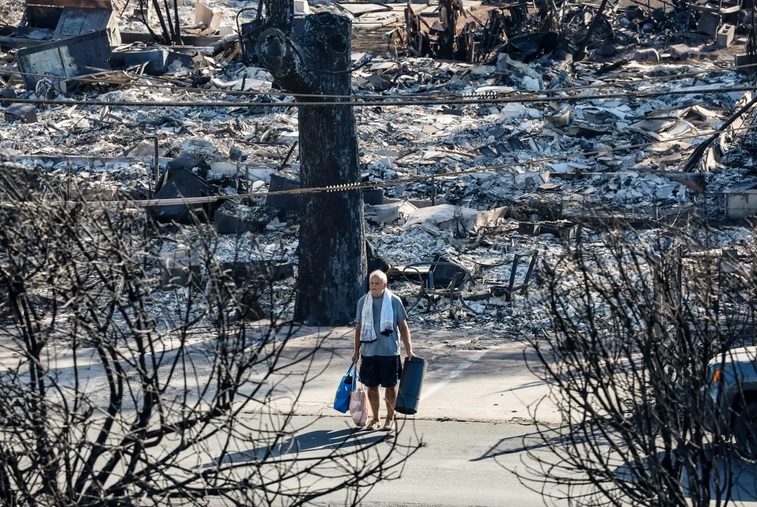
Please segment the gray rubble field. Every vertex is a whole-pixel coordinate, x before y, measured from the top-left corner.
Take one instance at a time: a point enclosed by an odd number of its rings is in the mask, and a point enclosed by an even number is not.
[[[530,303],[539,297],[539,267],[564,254],[566,242],[599,238],[606,223],[618,217],[654,232],[655,223],[673,225],[703,214],[723,227],[711,233],[719,249],[735,249],[752,239],[751,230],[734,221],[752,213],[749,194],[756,185],[750,109],[734,120],[734,113],[753,99],[744,73],[734,67],[734,55],[745,48],[746,37],[737,33],[725,49],[714,48],[711,38],[692,32],[688,43],[668,44],[661,31],[648,31],[619,9],[608,16],[620,41],[610,57],[604,45],[590,50],[588,58],[568,65],[546,54],[525,64],[496,51],[485,61],[471,63],[408,55],[390,36],[404,29],[403,4],[336,4],[314,1],[307,12],[329,9],[353,18],[355,34],[352,81],[364,183],[374,185],[374,204],[366,204],[366,233],[375,250],[395,271],[394,289],[411,302],[419,287],[401,276],[403,266],[427,262],[441,254],[466,268],[472,276],[454,320],[448,312],[415,312],[413,325],[429,328],[450,327],[484,330],[489,337],[516,338],[544,320]],[[43,79],[27,90],[11,48],[4,51],[3,83],[20,98],[52,100],[22,112],[3,105],[0,155],[6,162],[66,174],[104,201],[124,195],[142,199],[152,187],[156,152],[160,166],[184,154],[199,157],[207,164],[206,179],[226,201],[258,220],[227,227],[248,227],[245,233],[223,235],[217,255],[232,258],[241,251],[250,258],[295,266],[297,262],[297,224],[290,214],[260,217],[274,175],[284,182],[298,180],[298,123],[293,98],[272,86],[272,78],[262,67],[246,62],[236,34],[239,22],[255,19],[247,1],[205,2],[219,29],[207,34],[194,2],[180,2],[182,27],[225,43],[219,53],[199,45],[184,62],[176,60],[159,75],[123,70],[113,84],[113,73],[64,91],[58,79]],[[123,1],[116,9],[121,35],[144,29]],[[21,21],[22,2],[2,4],[11,28]],[[176,232],[176,245],[191,245],[194,235],[190,225]],[[282,292],[292,290],[294,277],[284,275],[277,285]],[[418,14],[433,13],[434,5],[412,4]],[[364,41],[368,35],[383,42],[366,49]],[[484,4],[465,1],[472,12]],[[524,288],[509,298],[510,286]]]

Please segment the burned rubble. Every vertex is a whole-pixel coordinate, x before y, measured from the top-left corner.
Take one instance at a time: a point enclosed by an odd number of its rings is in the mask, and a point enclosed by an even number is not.
[[[596,10],[568,1],[556,13],[547,6],[444,0],[430,4],[336,4],[296,2],[299,16],[329,8],[354,19],[353,77],[367,235],[375,266],[389,267],[393,287],[408,303],[414,325],[486,328],[499,335],[514,333],[530,320],[528,298],[539,298],[539,269],[561,255],[569,242],[590,241],[616,220],[646,228],[681,223],[704,214],[714,223],[730,224],[757,212],[752,125],[754,97],[747,63],[754,29],[743,9],[728,5],[648,6],[636,2],[604,9],[591,29]],[[94,16],[71,1],[63,2],[57,26],[34,27],[30,0],[18,24],[1,34],[3,97],[31,102],[1,102],[0,157],[3,161],[72,179],[94,199],[107,201],[123,196],[149,203],[145,210],[157,220],[180,223],[162,254],[193,243],[193,228],[214,228],[220,235],[217,255],[222,262],[276,266],[276,291],[292,291],[298,253],[299,129],[292,97],[275,88],[271,75],[249,59],[249,42],[239,30],[254,33],[256,12],[245,2],[183,2],[181,44],[154,44],[140,29],[139,12],[116,11],[110,2],[97,2],[105,11]],[[453,273],[436,277],[433,294],[420,285],[415,265],[425,269],[440,259]],[[77,66],[50,56],[61,47],[93,46],[100,48]],[[720,247],[735,248],[752,235],[737,223],[719,231]],[[71,21],[84,19],[92,30],[63,37]],[[151,199],[189,198],[198,200],[157,207]]]

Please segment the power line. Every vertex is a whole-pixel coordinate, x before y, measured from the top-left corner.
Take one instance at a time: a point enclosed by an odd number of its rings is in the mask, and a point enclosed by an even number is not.
[[[430,174],[411,176],[394,180],[351,183],[339,185],[261,192],[253,192],[241,194],[198,197],[188,197],[169,199],[158,199],[107,201],[84,201],[88,205],[94,205],[118,208],[127,205],[142,207],[155,206],[167,206],[187,204],[206,204],[225,200],[241,198],[260,198],[269,196],[292,195],[311,193],[328,193],[377,188],[386,188],[408,183],[438,179],[453,179],[470,174],[479,174],[522,166],[527,166],[563,160],[641,148],[664,142],[674,142],[714,135],[712,131],[661,140],[573,153],[563,154],[517,162],[488,166],[481,166],[452,173]],[[757,130],[757,124],[728,130],[728,132]],[[593,173],[581,172],[582,175],[594,174],[599,175],[612,174],[607,172],[597,172]],[[0,205],[8,207],[17,207],[9,203],[0,203]],[[16,165],[8,161],[2,162],[7,165]],[[79,203],[72,201],[66,203],[71,205]],[[555,177],[561,177],[559,172]]]
[[[531,92],[520,96],[467,99],[463,98],[437,99],[439,98],[407,100],[402,98],[388,97],[383,100],[359,100],[359,96],[351,96],[351,100],[337,101],[324,101],[266,102],[192,101],[127,101],[85,100],[29,99],[13,98],[0,100],[6,103],[18,103],[67,106],[78,105],[120,107],[170,107],[239,108],[247,107],[256,108],[350,106],[355,107],[434,105],[468,105],[545,102],[568,103],[612,99],[640,99],[661,97],[675,95],[706,95],[732,92],[757,91],[757,85],[712,88],[712,87],[646,92],[627,91],[622,93],[614,93],[586,96],[562,97],[552,97],[539,95],[546,92]]]
[[[732,72],[739,69],[749,69],[757,66],[757,64],[749,64],[744,66],[701,70],[674,75],[646,76],[637,80],[618,83],[604,83],[593,85],[584,85],[576,87],[566,87],[543,90],[539,92],[549,94],[579,92],[584,90],[618,87],[622,88],[634,84],[649,84],[657,81],[686,79],[721,72]],[[297,94],[284,91],[278,92],[210,89],[181,86],[179,90],[202,94],[219,94],[243,96],[256,96],[279,97],[284,95],[296,98],[339,99],[354,99],[357,95],[335,95]],[[425,93],[407,93],[394,96],[389,96],[377,94],[362,94],[358,96],[366,100],[386,100],[396,97],[412,98],[419,97],[428,99],[436,97],[455,98],[473,98],[490,96],[490,91],[482,94],[470,93],[440,92],[427,92]],[[59,76],[40,73],[27,73],[18,71],[18,75],[37,77],[50,80],[71,80],[99,84],[118,84],[123,85],[135,83],[126,83],[118,79],[110,79],[107,74],[103,75],[72,77]],[[134,80],[146,79],[152,81],[163,81],[167,84],[184,84],[179,80],[158,76],[133,75],[124,70],[126,76]],[[136,86],[154,86],[154,84],[136,84]],[[504,92],[496,92],[500,98]],[[492,75],[502,75],[496,72]]]
[[[174,90],[204,95],[218,94],[247,97],[261,97],[276,98],[284,96],[295,98],[295,102],[172,101],[121,101],[37,99],[5,99],[10,102],[58,105],[103,105],[127,107],[258,107],[268,108],[285,107],[348,105],[370,107],[378,105],[433,105],[456,104],[464,105],[493,104],[504,102],[528,102],[548,100],[558,102],[573,102],[588,99],[598,100],[628,97],[649,98],[662,95],[698,93],[697,90],[679,90],[660,92],[650,92],[628,91],[628,87],[634,85],[649,85],[658,81],[674,80],[678,81],[719,72],[733,72],[734,68],[708,69],[676,75],[646,76],[638,80],[619,82],[605,82],[574,87],[562,87],[529,92],[518,90],[508,91],[488,91],[480,93],[433,92],[419,93],[400,93],[393,95],[367,94],[333,95],[297,94],[287,92],[230,90],[189,87],[178,87]],[[107,75],[74,77],[70,78],[45,74],[17,72],[23,76],[32,76],[50,80],[73,80],[91,83],[131,85],[118,79],[109,80]],[[619,94],[569,97],[554,95],[578,93],[593,89],[604,89],[620,88],[625,90]],[[148,79],[152,81],[165,81],[167,85],[182,85],[182,81],[161,77],[134,75],[123,73],[131,79]],[[722,91],[740,91],[753,90],[752,86],[732,87],[718,89]],[[757,63],[738,67],[744,69],[757,66]],[[136,84],[136,86],[151,86],[147,84]],[[709,91],[705,87],[701,93]]]

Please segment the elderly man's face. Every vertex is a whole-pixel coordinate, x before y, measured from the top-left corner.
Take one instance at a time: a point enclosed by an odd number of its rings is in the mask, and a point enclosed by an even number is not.
[[[387,285],[380,277],[376,276],[372,276],[369,283],[371,295],[375,298],[382,297],[385,289]]]

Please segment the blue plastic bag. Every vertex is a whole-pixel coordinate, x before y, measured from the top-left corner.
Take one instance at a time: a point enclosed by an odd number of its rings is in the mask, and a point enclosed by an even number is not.
[[[337,389],[334,400],[333,407],[336,410],[342,413],[348,412],[350,403],[351,393],[355,388],[356,383],[354,376],[354,369],[355,365],[351,364],[346,374],[342,378]]]

